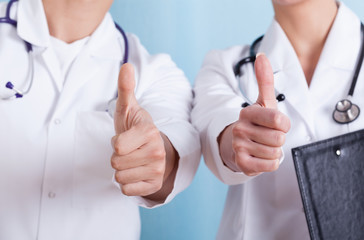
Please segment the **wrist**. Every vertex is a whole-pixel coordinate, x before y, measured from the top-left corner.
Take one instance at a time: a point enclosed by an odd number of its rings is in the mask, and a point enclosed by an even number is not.
[[[232,146],[232,142],[233,138],[232,129],[234,124],[231,124],[225,128],[220,134],[217,139],[218,143],[220,156],[224,165],[228,167],[230,169],[235,172],[241,172],[235,161],[235,153]]]
[[[166,135],[161,132],[160,134],[164,144],[165,154],[166,152],[165,159],[165,171],[163,181],[164,182],[168,179],[171,174],[175,171],[179,157],[178,153],[177,152],[170,141]]]
[[[164,143],[164,147],[166,155],[165,158],[165,172],[164,174],[162,188],[158,191],[148,196],[145,196],[145,198],[161,203],[165,201],[168,195],[172,192],[178,167],[178,162],[179,156],[177,152],[170,141],[169,141],[168,137],[161,132],[160,134],[162,139]]]

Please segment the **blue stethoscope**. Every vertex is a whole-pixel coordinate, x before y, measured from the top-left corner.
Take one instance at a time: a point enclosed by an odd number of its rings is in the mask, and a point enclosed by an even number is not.
[[[33,49],[32,45],[28,42],[24,40],[24,41],[29,58],[29,64],[30,66],[28,76],[30,76],[30,80],[27,89],[22,91],[16,88],[12,82],[10,81],[6,83],[5,87],[14,91],[16,93],[13,95],[8,97],[4,97],[0,98],[2,100],[10,100],[20,98],[29,93],[33,84],[34,76],[34,58]],[[11,25],[15,27],[16,29],[17,25],[17,21],[14,20],[10,18],[10,11],[13,4],[14,3],[18,1],[19,0],[10,0],[7,6],[6,11],[6,16],[1,18],[0,19],[0,23],[6,23]],[[125,33],[121,27],[116,23],[115,24],[115,25],[117,29],[121,34],[124,40],[124,46],[125,50],[124,52],[123,63],[128,63],[129,51],[128,41]]]
[[[357,62],[351,85],[347,98],[339,101],[336,105],[333,113],[333,117],[334,121],[340,124],[344,124],[353,122],[357,119],[360,113],[360,109],[357,105],[352,103],[350,100],[353,96],[357,80],[360,72],[364,57],[364,26],[361,22],[362,43],[359,56]],[[240,90],[244,94],[241,87],[240,83],[240,79],[239,79],[242,75],[241,69],[243,65],[250,63],[254,63],[256,59],[256,49],[262,40],[264,36],[261,36],[255,40],[252,44],[249,52],[250,56],[246,57],[241,60],[234,66],[233,70],[239,84]],[[276,98],[278,102],[285,101],[285,94],[279,94]],[[250,102],[246,102],[242,104],[242,107],[246,107],[250,105]]]

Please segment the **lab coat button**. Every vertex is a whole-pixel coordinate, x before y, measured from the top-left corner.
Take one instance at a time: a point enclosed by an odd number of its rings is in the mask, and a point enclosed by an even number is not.
[[[52,199],[56,197],[56,194],[53,192],[49,192],[48,195],[49,198]]]
[[[306,138],[307,141],[309,142],[313,141],[312,140],[311,136],[307,135]]]
[[[54,124],[58,125],[61,124],[61,120],[59,119],[55,119],[54,122]]]

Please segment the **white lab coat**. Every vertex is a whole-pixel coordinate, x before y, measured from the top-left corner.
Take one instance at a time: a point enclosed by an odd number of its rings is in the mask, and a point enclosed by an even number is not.
[[[34,83],[29,94],[20,99],[0,102],[0,239],[9,240],[27,239],[50,240],[62,240],[139,239],[140,225],[138,206],[153,207],[160,205],[142,198],[124,196],[113,180],[113,170],[110,164],[110,159],[112,154],[111,139],[114,134],[113,120],[108,112],[108,102],[116,96],[118,75],[124,52],[124,43],[120,33],[116,30],[111,15],[107,14],[86,45],[74,61],[65,79],[61,77],[61,71],[54,52],[50,46],[48,28],[41,0],[22,0],[11,9],[11,17],[18,20],[18,28],[5,24],[0,24],[0,95],[8,94],[9,90],[4,87],[6,82],[11,80],[19,89],[25,89],[30,80],[27,74],[29,64],[23,41],[24,39],[33,45],[35,57],[35,70]],[[136,82],[135,94],[140,105],[150,113],[156,125],[172,142],[180,157],[180,161],[173,191],[166,199],[165,204],[189,185],[199,164],[200,154],[198,133],[189,122],[189,115],[192,104],[192,93],[191,88],[182,71],[178,69],[169,56],[163,54],[150,56],[134,35],[128,34],[130,61],[135,66]],[[0,3],[0,17],[5,15],[6,3]]]
[[[233,68],[238,61],[249,55],[249,46],[238,46],[222,51],[212,51],[207,56],[195,83],[195,95],[194,108],[192,112],[192,122],[200,132],[205,162],[212,172],[223,182],[230,185],[217,239],[232,240],[238,239],[281,240],[297,240],[310,239],[302,204],[291,154],[292,148],[364,128],[364,117],[362,113],[354,123],[340,125],[333,121],[332,114],[336,104],[340,100],[346,98],[349,90],[361,43],[360,20],[345,5],[341,4],[336,18],[326,42],[309,88],[298,59],[292,46],[278,23],[274,19],[265,36],[257,52],[264,52],[271,62],[274,74],[276,94],[283,93],[286,97],[286,101],[278,103],[278,109],[290,118],[292,127],[286,137],[286,142],[283,148],[285,157],[279,169],[275,172],[262,174],[256,177],[249,177],[242,173],[233,172],[223,164],[219,154],[217,138],[224,128],[238,119],[241,106],[247,100],[242,96],[237,80],[234,75]],[[258,89],[251,63],[242,68],[244,75],[240,80],[241,88],[252,102],[256,101],[258,94]],[[360,74],[352,101],[364,110],[364,75]]]

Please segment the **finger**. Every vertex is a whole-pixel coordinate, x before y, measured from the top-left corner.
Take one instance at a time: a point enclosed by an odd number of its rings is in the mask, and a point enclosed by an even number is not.
[[[130,154],[121,156],[114,153],[113,154],[111,158],[111,165],[115,170],[120,171],[126,170],[147,165],[149,160],[148,158],[143,151],[137,150],[136,151]]]
[[[240,129],[235,130],[234,128],[234,137],[240,138],[244,139],[245,138],[257,143],[272,147],[281,147],[284,145],[285,141],[285,133],[282,131],[269,128],[256,125],[252,124],[244,128],[246,130],[242,131],[238,130]]]
[[[135,83],[134,69],[132,65],[128,63],[126,63],[122,65],[122,66],[119,73],[118,84],[118,97],[116,105],[116,112],[120,112],[124,109],[128,107],[137,103],[134,93]]]
[[[235,139],[233,140],[234,150],[238,152],[240,148],[241,150],[246,152],[251,156],[267,160],[271,160],[280,159],[282,155],[282,151],[280,147],[273,147],[269,146],[259,143],[248,140],[245,140],[239,141],[239,139]]]
[[[164,174],[165,170],[165,168],[163,164],[158,164],[160,165],[150,165],[133,168],[128,169],[121,171],[116,171],[115,176],[115,180],[119,183],[125,185],[125,184],[136,183],[142,181],[149,181],[158,180],[163,181]]]
[[[149,127],[147,123],[139,124],[132,127],[128,130],[117,135],[112,138],[112,144],[115,152],[119,155],[125,155],[130,153],[136,150],[149,142],[154,141],[161,141],[160,134],[159,130],[155,127]]]
[[[277,130],[269,129],[263,127],[257,126],[256,127],[256,131],[251,130],[253,131],[250,134],[250,139],[255,142],[260,143],[267,146],[274,147],[281,147],[284,145],[285,141],[285,133],[281,131]]]
[[[269,160],[255,157],[247,155],[245,152],[241,152],[237,151],[239,152],[235,152],[235,157],[237,165],[241,170],[243,172],[247,175],[250,176],[254,176],[260,173],[265,172],[272,172],[277,170],[279,166],[279,159]]]
[[[150,195],[156,192],[161,189],[162,185],[162,182],[158,182],[154,183],[155,182],[148,182],[142,181],[140,182],[122,185],[121,186],[122,191],[124,195],[131,196],[145,196]]]
[[[114,153],[111,158],[111,164],[114,169],[120,171],[147,165],[150,164],[156,164],[156,162],[160,162],[160,164],[165,164],[165,158],[166,154],[164,148],[165,147],[155,146],[153,142],[152,144],[147,144],[131,153],[126,155],[118,155]]]
[[[245,122],[249,122],[259,126],[267,127],[268,128],[277,130],[282,131],[285,133],[289,132],[290,126],[290,121],[288,117],[286,115],[275,109],[267,108],[262,108],[256,105],[252,105],[242,110],[240,113],[239,121]]]
[[[274,87],[274,82],[273,71],[269,61],[267,57],[262,53],[258,53],[255,62],[255,69],[258,86],[259,90],[259,94],[258,98],[256,102],[260,105],[267,108],[272,108],[276,109],[277,108],[277,104]]]

